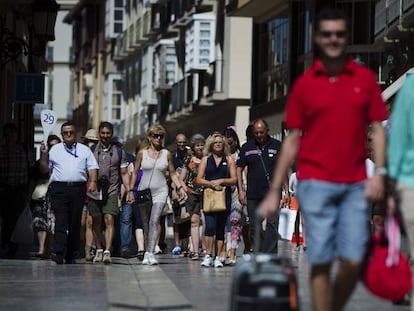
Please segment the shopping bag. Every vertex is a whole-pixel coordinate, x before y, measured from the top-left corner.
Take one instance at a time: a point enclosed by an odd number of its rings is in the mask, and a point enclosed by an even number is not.
[[[175,224],[180,224],[190,220],[190,216],[191,217],[187,210],[185,205],[185,201],[177,201],[175,200],[173,204],[173,211],[174,219],[173,219]]]
[[[387,215],[385,221],[385,235],[381,236],[373,236],[370,243],[369,252],[364,269],[363,278],[364,283],[369,290],[375,295],[381,298],[392,301],[398,301],[411,291],[411,285],[412,278],[410,266],[408,261],[404,254],[400,251],[400,230],[396,216]]]
[[[297,210],[295,210],[289,209],[287,205],[283,206],[285,207],[280,208],[279,215],[279,219],[278,232],[281,238],[282,239],[287,240],[291,240],[292,237],[294,232],[295,222],[297,214]]]
[[[11,237],[11,241],[18,244],[23,244],[25,245],[32,244],[34,236],[33,235],[33,220],[32,215],[29,204],[27,204],[27,205],[23,211],[20,215],[17,221],[13,232]]]

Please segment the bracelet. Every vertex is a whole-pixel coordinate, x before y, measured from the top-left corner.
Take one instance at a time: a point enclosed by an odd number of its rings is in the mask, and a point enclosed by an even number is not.
[[[135,190],[131,189],[126,192],[133,192]]]
[[[177,192],[181,190],[182,188],[182,186],[178,186],[180,187],[176,187],[176,190]]]
[[[96,183],[98,181],[94,180],[90,180],[89,182],[92,183],[92,182]]]

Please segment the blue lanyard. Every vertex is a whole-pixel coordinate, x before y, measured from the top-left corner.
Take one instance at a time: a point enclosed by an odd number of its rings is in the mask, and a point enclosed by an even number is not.
[[[74,149],[73,153],[71,149],[68,149],[68,148],[65,143],[63,143],[65,151],[70,154],[76,158],[78,157],[76,148],[77,144],[78,143],[74,143],[73,147]]]

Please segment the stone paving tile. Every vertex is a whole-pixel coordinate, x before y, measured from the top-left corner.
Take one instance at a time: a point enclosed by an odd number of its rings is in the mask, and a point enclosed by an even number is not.
[[[61,311],[72,310],[104,311],[151,310],[171,310],[222,311],[229,310],[229,296],[233,267],[226,267],[219,269],[200,267],[200,262],[169,254],[157,256],[161,265],[154,267],[141,266],[136,258],[129,259],[113,258],[114,263],[110,266],[99,264],[84,263],[73,265],[57,265],[53,262],[40,260],[0,260],[0,311],[42,310],[57,310]],[[308,267],[304,250],[297,251],[288,244],[281,244],[281,253],[290,257],[297,270],[302,310],[306,311],[310,310],[310,302],[308,282]],[[396,306],[372,296],[360,283],[345,311],[408,311],[409,307]]]

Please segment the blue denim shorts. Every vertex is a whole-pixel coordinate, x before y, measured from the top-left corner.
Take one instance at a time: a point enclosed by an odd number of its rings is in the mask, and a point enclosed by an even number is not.
[[[363,259],[366,249],[366,245],[369,238],[369,220],[368,203],[365,198],[364,192],[365,188],[365,182],[347,184],[326,182],[317,180],[305,180],[298,182],[297,191],[297,196],[300,208],[304,216],[306,231],[306,243],[308,247],[307,255],[308,261],[312,264],[322,264],[330,262],[337,258],[346,260],[359,261]]]

